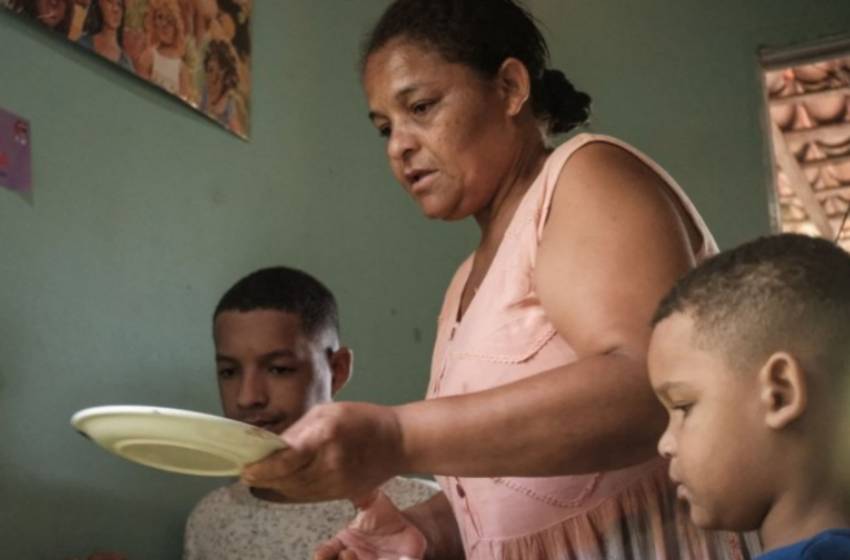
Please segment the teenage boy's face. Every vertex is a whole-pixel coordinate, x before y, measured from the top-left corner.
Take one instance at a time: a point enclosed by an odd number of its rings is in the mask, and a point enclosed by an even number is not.
[[[735,375],[720,354],[702,349],[693,343],[693,321],[687,314],[675,313],[657,325],[652,335],[648,357],[650,378],[654,391],[669,413],[669,424],[658,445],[660,453],[670,460],[670,477],[677,486],[677,497],[688,502],[692,521],[698,526],[711,529],[753,530],[758,528],[767,509],[764,477],[759,476],[762,459],[759,434],[758,408],[752,405],[758,399],[755,375]]]
[[[333,374],[329,358],[321,342],[313,341],[302,333],[300,316],[275,310],[256,310],[248,312],[227,311],[217,315],[214,324],[214,337],[219,390],[225,417],[249,423],[277,434],[282,432],[314,405],[331,401]]]

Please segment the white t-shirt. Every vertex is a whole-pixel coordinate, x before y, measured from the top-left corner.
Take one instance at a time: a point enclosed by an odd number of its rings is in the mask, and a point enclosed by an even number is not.
[[[188,518],[184,542],[184,560],[310,560],[317,547],[352,520],[356,513],[352,504],[346,500],[306,504],[277,503],[261,500],[253,496],[246,486],[235,484],[212,491],[200,501]],[[388,482],[380,489],[402,510],[428,499],[441,490],[436,483],[424,480],[397,477]]]

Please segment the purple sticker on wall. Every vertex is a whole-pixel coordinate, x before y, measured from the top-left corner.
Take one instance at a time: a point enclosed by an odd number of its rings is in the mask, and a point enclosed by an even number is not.
[[[29,192],[31,188],[31,133],[29,121],[0,108],[0,186],[19,192]]]

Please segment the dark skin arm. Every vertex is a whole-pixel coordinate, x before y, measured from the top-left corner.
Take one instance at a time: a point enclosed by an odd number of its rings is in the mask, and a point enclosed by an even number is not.
[[[540,301],[554,326],[577,354],[576,361],[517,382],[481,392],[390,407],[356,403],[338,403],[316,407],[282,436],[293,446],[245,469],[243,479],[252,485],[269,487],[302,500],[322,500],[363,495],[396,474],[424,472],[454,476],[545,476],[579,474],[624,468],[657,457],[655,447],[666,423],[666,415],[652,392],[645,369],[650,319],[659,300],[680,276],[694,266],[693,250],[701,243],[700,235],[669,192],[662,179],[632,155],[610,144],[592,143],[576,152],[561,175],[538,253],[535,282]],[[447,557],[461,549],[456,523],[448,523],[440,508],[449,506],[444,497],[425,504],[409,517],[427,537],[430,547],[447,546]],[[438,520],[429,525],[416,516]]]
[[[247,468],[242,477],[252,485],[270,487],[302,499],[327,499],[362,495],[398,473],[421,472],[459,476],[544,476],[586,473],[627,467],[656,456],[655,444],[665,425],[665,414],[651,391],[646,372],[646,351],[650,334],[649,321],[657,303],[677,278],[694,265],[689,227],[670,198],[660,178],[628,153],[607,144],[592,144],[577,152],[562,173],[538,255],[536,286],[542,305],[561,335],[570,342],[578,357],[575,362],[505,386],[472,394],[419,402],[391,408],[359,403],[337,403],[316,407],[282,436],[293,446]]]

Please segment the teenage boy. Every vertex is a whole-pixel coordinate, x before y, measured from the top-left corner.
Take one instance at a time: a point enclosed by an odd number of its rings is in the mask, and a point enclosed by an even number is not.
[[[224,415],[280,434],[312,407],[332,400],[351,377],[353,356],[350,349],[340,345],[337,304],[332,293],[312,276],[292,268],[277,267],[259,270],[240,280],[224,294],[214,312],[213,329],[219,389]],[[304,560],[310,558],[317,547],[329,539],[355,516],[355,508],[347,501],[306,504],[287,502],[285,497],[273,495],[237,483],[214,491],[199,502],[186,523],[184,560]],[[429,498],[437,491],[436,486],[420,480],[397,478],[388,482],[381,490],[403,510]]]

